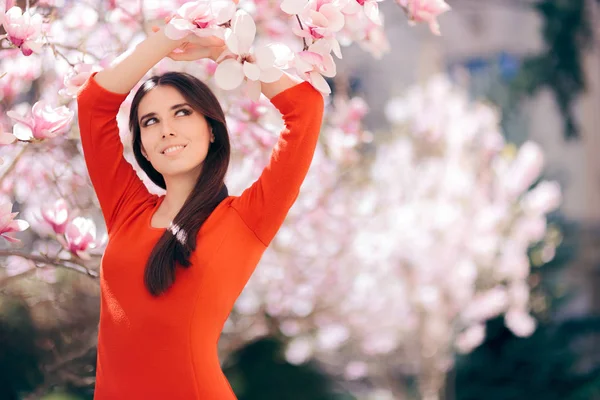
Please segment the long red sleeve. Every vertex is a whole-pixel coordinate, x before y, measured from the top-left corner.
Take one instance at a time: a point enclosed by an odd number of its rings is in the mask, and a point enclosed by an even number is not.
[[[271,100],[272,104],[282,113],[286,127],[281,134],[280,138],[273,151],[268,165],[254,184],[243,192],[241,196],[232,202],[232,207],[238,211],[243,219],[265,245],[269,244],[282,224],[287,214],[297,197],[302,183],[305,178],[312,160],[319,134],[323,115],[323,96],[306,81],[274,96]]]
[[[94,78],[96,71],[81,88],[77,96],[78,110],[78,119],[83,150],[88,171],[102,210],[109,235],[113,232],[116,224],[120,224],[128,218],[133,210],[150,197],[149,192],[132,167],[123,157],[123,146],[120,139],[116,118],[121,105],[128,95],[108,91],[98,84]]]

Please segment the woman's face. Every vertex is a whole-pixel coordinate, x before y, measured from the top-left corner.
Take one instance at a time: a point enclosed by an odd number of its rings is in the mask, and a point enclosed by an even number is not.
[[[172,176],[191,173],[199,173],[208,151],[212,136],[211,130],[204,116],[192,108],[178,90],[170,86],[157,86],[145,95],[140,102],[138,110],[138,122],[140,126],[142,153],[151,163],[156,170],[164,176]]]

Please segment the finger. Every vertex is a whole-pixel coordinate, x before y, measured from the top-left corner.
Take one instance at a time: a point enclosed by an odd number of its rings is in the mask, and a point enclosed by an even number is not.
[[[179,53],[172,52],[167,56],[175,61],[191,61],[209,57],[211,55],[209,49],[202,48],[200,49],[195,49],[192,51],[181,52]]]

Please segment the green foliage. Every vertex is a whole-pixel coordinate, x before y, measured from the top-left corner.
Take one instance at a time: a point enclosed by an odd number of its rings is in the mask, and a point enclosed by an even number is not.
[[[351,396],[336,392],[332,380],[325,375],[313,363],[297,366],[288,363],[283,357],[283,345],[271,338],[257,341],[244,347],[231,356],[231,365],[222,368],[239,400],[307,400],[354,400]]]
[[[586,0],[541,0],[534,7],[544,20],[542,34],[547,47],[539,54],[528,57],[524,60],[520,74],[516,80],[514,87],[517,95],[524,93],[532,95],[542,88],[549,88],[553,93],[564,119],[564,130],[566,138],[574,138],[578,136],[579,132],[573,113],[573,103],[586,87],[586,81],[582,63],[582,57],[585,50],[589,48],[593,40],[590,18]]]
[[[0,295],[0,399],[11,400],[20,398],[20,393],[31,391],[44,379],[38,365],[41,355],[36,344],[36,331],[27,305],[17,298]]]
[[[588,317],[556,324],[550,323],[540,325],[533,335],[527,338],[517,338],[505,327],[501,317],[487,323],[488,336],[484,345],[477,349],[473,353],[458,360],[456,379],[456,400],[518,400],[533,399],[556,400],[590,400],[600,395],[600,368],[596,367],[588,370],[580,370],[576,367],[583,359],[581,352],[573,350],[579,339],[600,332],[600,317]]]
[[[71,394],[58,392],[54,393],[45,396],[40,400],[82,400],[82,398]]]
[[[533,399],[556,400],[588,400],[600,398],[600,363],[595,349],[600,338],[600,316],[585,316],[562,320],[556,319],[556,313],[573,293],[564,287],[564,271],[579,250],[580,234],[578,226],[560,219],[556,214],[550,222],[558,226],[563,235],[563,240],[553,260],[532,272],[533,287],[531,301],[543,299],[543,307],[533,311],[540,324],[532,336],[525,338],[515,337],[504,325],[503,317],[487,322],[487,336],[485,342],[470,354],[458,358],[456,366],[456,400],[520,400]]]

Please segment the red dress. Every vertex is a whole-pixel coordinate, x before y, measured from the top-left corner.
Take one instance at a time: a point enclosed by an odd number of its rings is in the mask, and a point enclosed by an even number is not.
[[[88,171],[99,201],[110,238],[102,260],[100,280],[101,298],[95,400],[102,400],[167,400],[223,400],[236,398],[221,369],[217,351],[217,344],[224,323],[265,250],[282,224],[297,195],[311,163],[318,138],[323,115],[323,97],[306,81],[288,89],[272,98],[273,105],[282,113],[286,126],[272,154],[270,162],[256,182],[239,196],[228,196],[212,213],[199,231],[196,250],[191,257],[192,267],[178,268],[175,284],[162,296],[152,297],[144,285],[144,271],[149,254],[165,229],[151,227],[151,218],[164,198],[149,193],[131,166],[124,158],[116,118],[120,106],[127,96],[111,92],[100,86],[94,78],[95,72],[78,93],[78,115],[81,139]]]

